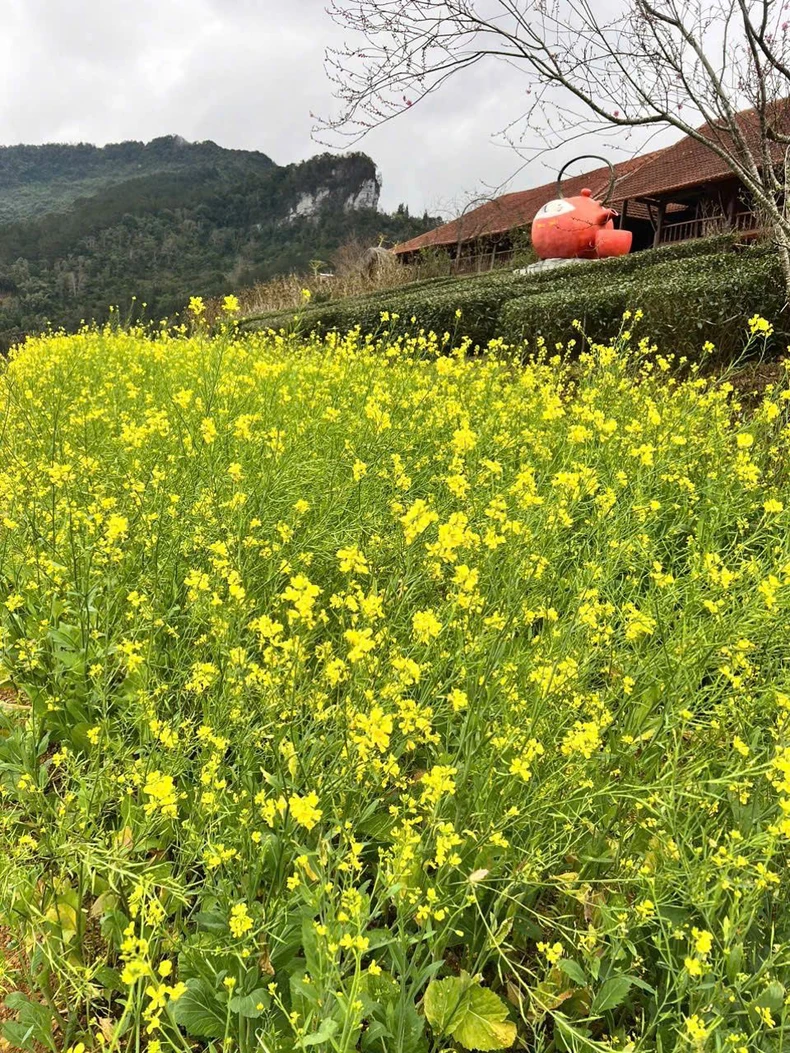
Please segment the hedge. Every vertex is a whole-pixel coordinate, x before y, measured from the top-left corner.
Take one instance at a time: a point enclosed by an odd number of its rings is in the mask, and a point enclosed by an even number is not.
[[[501,306],[499,329],[512,342],[542,336],[549,345],[566,341],[573,332],[573,321],[579,321],[589,340],[606,340],[619,329],[624,311],[641,309],[645,316],[641,330],[662,347],[695,356],[706,341],[712,341],[723,356],[729,357],[741,347],[748,318],[757,312],[774,321],[780,340],[790,338],[790,322],[784,318],[785,288],[778,259],[771,253],[753,251],[666,263],[593,288],[576,285],[515,298]]]
[[[355,298],[310,308],[296,315],[292,310],[248,320],[260,327],[265,328],[326,332],[333,329],[345,331],[359,325],[364,332],[376,332],[384,328],[396,329],[411,328],[415,325],[440,332],[461,330],[476,343],[485,344],[495,335],[502,304],[529,289],[528,280],[521,278],[515,283],[511,274],[506,281],[480,284],[455,281],[449,286],[406,293],[399,289],[378,293],[375,297]],[[396,322],[382,323],[383,312],[398,316]],[[460,321],[455,314],[459,309],[463,312]]]
[[[586,262],[564,269],[525,275],[502,270],[465,278],[439,279],[308,308],[295,317],[292,310],[245,320],[256,327],[322,332],[360,327],[365,332],[422,328],[468,336],[481,347],[497,336],[512,343],[543,336],[551,346],[575,335],[572,323],[579,320],[590,340],[606,339],[619,329],[625,309],[641,309],[645,316],[641,331],[668,349],[693,355],[705,340],[712,340],[724,354],[730,354],[741,342],[747,318],[757,312],[774,320],[780,337],[790,336],[790,321],[784,323],[785,286],[776,256],[764,246],[745,247],[730,235],[672,245],[611,260]]]

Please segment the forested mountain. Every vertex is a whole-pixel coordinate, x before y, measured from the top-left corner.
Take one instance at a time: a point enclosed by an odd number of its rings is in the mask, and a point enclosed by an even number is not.
[[[224,149],[213,143],[188,143],[176,136],[145,143],[131,142],[102,147],[57,145],[0,147],[0,348],[49,322],[71,328],[84,319],[105,319],[110,304],[157,319],[178,313],[190,295],[215,296],[274,275],[307,269],[313,260],[325,261],[340,244],[354,237],[376,243],[381,235],[389,242],[405,240],[435,225],[435,218],[412,219],[404,207],[392,216],[378,211],[379,182],[373,161],[361,152],[340,157],[326,154],[296,165],[279,166],[262,153]]]
[[[259,152],[225,149],[212,142],[189,143],[179,136],[166,136],[147,143],[132,140],[99,148],[90,144],[60,144],[0,146],[0,224],[65,209],[80,197],[89,197],[109,186],[139,177],[178,172],[189,172],[197,168],[211,167],[230,180],[244,174],[266,172],[277,166],[269,157]]]

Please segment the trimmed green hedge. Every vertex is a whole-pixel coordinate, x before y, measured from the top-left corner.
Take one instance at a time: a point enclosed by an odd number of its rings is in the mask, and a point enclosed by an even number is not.
[[[756,312],[774,321],[780,336],[790,336],[790,325],[784,319],[785,289],[779,261],[773,254],[754,250],[737,254],[722,254],[667,263],[586,289],[581,283],[516,298],[504,303],[499,318],[501,332],[514,342],[543,336],[549,345],[566,341],[573,332],[573,322],[578,319],[590,340],[606,340],[619,328],[624,310],[641,308],[646,318],[640,329],[664,348],[695,355],[705,341],[711,340],[726,357],[741,348],[746,321]]]
[[[359,297],[306,309],[295,316],[293,310],[248,320],[261,328],[291,329],[297,326],[303,331],[317,331],[323,333],[333,329],[347,331],[359,325],[364,332],[411,328],[419,326],[439,332],[462,332],[476,343],[485,344],[495,335],[501,309],[504,303],[528,290],[529,282],[523,277],[514,282],[512,275],[507,275],[509,281],[480,283],[454,280],[449,285],[406,292],[396,289],[363,298]],[[395,322],[382,323],[383,312],[398,316]],[[458,309],[463,312],[460,320],[455,316]]]
[[[607,340],[619,329],[624,311],[641,309],[646,317],[640,329],[667,349],[694,355],[705,341],[712,340],[723,354],[730,354],[741,345],[747,318],[758,312],[774,321],[780,338],[790,337],[790,320],[784,322],[785,286],[777,257],[767,247],[745,247],[730,235],[693,241],[610,260],[585,262],[563,269],[524,275],[502,270],[468,278],[440,279],[305,309],[296,319],[292,311],[247,319],[247,323],[266,328],[324,332],[362,327],[363,332],[400,331],[417,327],[469,337],[481,347],[498,336],[512,343],[543,337],[551,347],[576,335],[572,323],[578,319],[590,340]]]

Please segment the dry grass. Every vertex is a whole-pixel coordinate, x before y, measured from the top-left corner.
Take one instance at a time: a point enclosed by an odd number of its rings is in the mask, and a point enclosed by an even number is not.
[[[20,697],[14,689],[6,685],[0,687],[0,711],[10,712],[25,712],[30,706],[21,701]]]
[[[368,293],[387,290],[432,277],[442,276],[449,273],[449,261],[439,259],[405,265],[393,257],[381,264],[370,274],[349,269],[347,273],[298,275],[294,274],[275,278],[238,293],[242,311],[245,315],[296,309],[305,304],[304,289],[309,290],[313,302],[333,301]]]

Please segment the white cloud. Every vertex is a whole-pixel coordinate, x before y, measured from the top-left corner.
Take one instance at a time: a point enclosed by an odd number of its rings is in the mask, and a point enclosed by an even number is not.
[[[323,70],[323,49],[340,34],[324,11],[324,0],[4,0],[0,50],[0,142],[91,141],[101,143],[179,133],[189,139],[212,139],[222,146],[262,150],[280,164],[304,159],[324,149],[311,140],[312,112],[327,114],[332,106],[330,86]],[[517,156],[493,142],[493,134],[519,113],[523,81],[515,70],[501,63],[475,67],[447,84],[443,91],[373,132],[358,146],[373,157],[384,176],[383,206],[393,208],[403,200],[415,211],[442,209],[449,214],[484,187],[497,188],[521,166]],[[513,182],[512,190],[548,181],[559,161],[550,166],[533,162]]]

